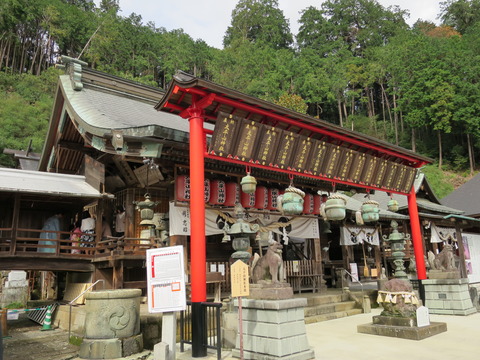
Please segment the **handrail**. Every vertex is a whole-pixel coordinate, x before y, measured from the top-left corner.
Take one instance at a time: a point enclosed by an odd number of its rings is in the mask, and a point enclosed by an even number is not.
[[[79,298],[96,285],[97,283],[102,282],[103,284],[103,289],[105,289],[105,280],[103,279],[99,279],[94,283],[92,284],[81,293],[75,298],[68,303],[69,307],[69,326],[68,337],[68,341],[70,341],[71,331],[71,316],[72,304]]]
[[[358,282],[360,284],[362,293],[362,300],[364,295],[363,285],[359,280],[359,279],[353,276],[348,270],[344,269],[342,270],[345,271],[349,276],[350,274],[351,280],[352,278],[353,282]]]

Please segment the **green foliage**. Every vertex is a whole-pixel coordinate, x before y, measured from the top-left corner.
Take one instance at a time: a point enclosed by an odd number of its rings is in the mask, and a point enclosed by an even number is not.
[[[299,96],[295,94],[291,94],[285,93],[279,97],[279,99],[274,101],[275,104],[279,105],[294,111],[304,114],[306,114],[306,109],[307,111],[308,106],[303,99]]]
[[[232,12],[232,19],[231,26],[228,27],[224,39],[224,44],[226,47],[245,42],[260,44],[264,46],[270,46],[276,49],[288,48],[293,43],[293,38],[290,32],[289,25],[282,12],[278,7],[278,0],[240,0]]]
[[[454,190],[452,183],[452,176],[449,176],[444,172],[438,168],[438,165],[432,164],[433,165],[428,165],[422,168],[422,171],[425,175],[437,198],[441,199],[450,193]]]
[[[25,308],[25,304],[23,304],[18,302],[14,302],[12,303],[11,303],[5,306],[6,309],[21,309]]]
[[[51,68],[40,76],[28,74],[15,75],[11,76],[0,72],[0,113],[0,148],[2,155],[0,158],[0,165],[7,166],[13,166],[11,158],[4,155],[2,150],[6,148],[26,150],[31,139],[33,152],[41,152],[53,104],[53,98],[58,78],[58,70]]]
[[[83,342],[83,338],[75,335],[71,335],[69,341],[69,343],[76,346],[80,346]]]
[[[420,20],[410,29],[405,22],[407,11],[397,6],[385,8],[377,0],[328,0],[302,10],[298,34],[293,34],[277,0],[239,0],[233,12],[224,39],[225,49],[210,48],[201,38],[195,40],[181,29],[167,30],[152,23],[144,24],[139,14],[121,15],[120,2],[113,0],[94,2],[83,0],[2,0],[0,4],[0,48],[4,54],[0,60],[0,148],[25,149],[32,138],[34,151],[41,151],[51,108],[57,73],[52,67],[60,54],[79,56],[95,69],[153,86],[166,87],[176,72],[181,70],[239,91],[342,126],[409,148],[414,144],[417,152],[432,157],[442,155],[444,168],[462,171],[469,167],[467,141],[468,133],[474,159],[480,158],[480,0],[449,0],[442,2],[442,26]],[[0,165],[12,166],[12,159],[0,153]],[[442,149],[438,143],[437,132],[441,135]]]

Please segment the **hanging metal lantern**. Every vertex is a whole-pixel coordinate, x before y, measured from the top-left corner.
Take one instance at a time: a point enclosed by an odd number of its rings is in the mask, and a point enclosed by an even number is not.
[[[378,202],[373,200],[367,200],[361,205],[362,219],[366,222],[374,222],[379,220],[379,214],[380,210]]]
[[[245,193],[250,194],[254,194],[256,190],[257,181],[256,181],[255,177],[251,176],[249,171],[248,173],[247,171],[247,175],[243,177],[241,181],[242,191]]]
[[[301,190],[290,185],[285,191],[282,198],[282,205],[283,213],[287,215],[300,215],[303,211],[303,205],[304,201],[305,193]]]
[[[389,200],[387,206],[389,211],[396,212],[399,210],[399,205],[398,201],[392,198]]]
[[[325,204],[325,209],[326,219],[336,221],[345,219],[346,215],[346,200],[344,196],[340,194],[332,194],[328,199]]]

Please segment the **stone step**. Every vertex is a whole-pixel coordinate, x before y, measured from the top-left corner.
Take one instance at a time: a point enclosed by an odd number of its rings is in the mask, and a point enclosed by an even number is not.
[[[326,304],[330,304],[337,303],[350,300],[349,299],[349,295],[346,293],[340,293],[336,294],[332,294],[324,295],[313,296],[307,297],[307,306],[314,306]]]
[[[344,301],[335,303],[305,307],[304,311],[305,313],[305,317],[307,317],[324,314],[341,312],[350,310],[355,308],[355,301]]]
[[[309,324],[319,322],[325,321],[332,320],[349,316],[357,315],[362,313],[362,309],[351,309],[349,310],[324,314],[306,317],[305,318],[305,324]]]

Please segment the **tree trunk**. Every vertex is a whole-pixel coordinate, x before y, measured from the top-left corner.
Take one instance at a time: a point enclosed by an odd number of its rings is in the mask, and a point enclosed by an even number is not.
[[[386,104],[390,121],[392,124],[392,117],[391,110],[388,98],[384,88],[383,84],[381,84],[382,93],[384,101],[384,104]],[[384,117],[384,128],[385,138],[387,134],[386,122],[385,121],[385,115]]]
[[[439,168],[441,171],[443,163],[442,152],[442,144],[441,133],[439,129],[437,132],[438,145],[439,155],[438,154],[439,160]]]
[[[467,141],[468,153],[470,169],[470,175],[473,176],[474,174],[474,165],[472,148],[470,136],[470,135],[467,131]]]
[[[398,128],[398,115],[396,110],[394,113],[394,123],[395,139],[395,143],[398,147],[399,143]],[[396,97],[394,93],[393,98],[394,109],[396,109]]]
[[[340,98],[337,98],[337,103],[339,115],[340,126],[343,127],[343,119],[342,110],[342,106]]]

